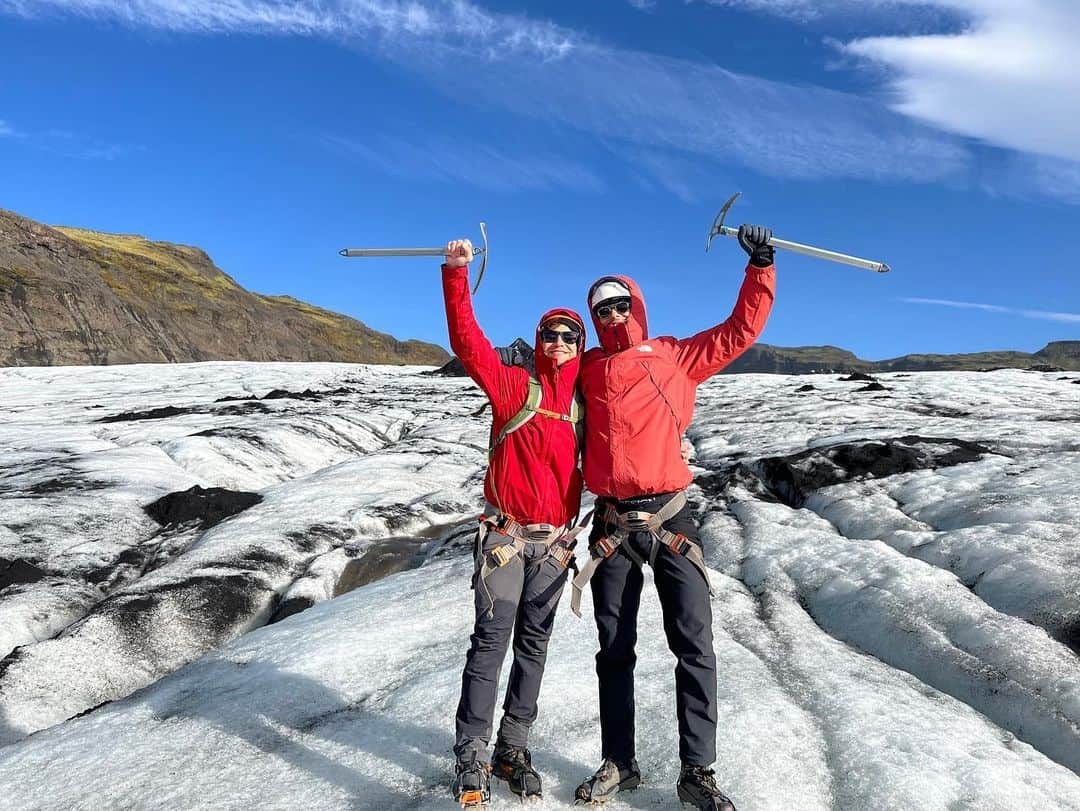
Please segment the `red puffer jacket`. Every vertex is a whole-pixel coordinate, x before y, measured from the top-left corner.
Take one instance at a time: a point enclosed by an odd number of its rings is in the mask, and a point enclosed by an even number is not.
[[[574,426],[568,422],[537,414],[520,428],[506,436],[495,452],[486,475],[484,493],[489,502],[522,523],[547,523],[560,526],[578,515],[583,481],[577,466],[578,450]],[[475,320],[469,290],[468,269],[443,267],[443,286],[451,346],[470,376],[489,397],[493,414],[492,437],[519,411],[527,399],[529,374],[523,367],[505,365]],[[559,367],[543,354],[537,333],[535,344],[536,376],[543,389],[542,408],[562,414],[570,414],[581,354]],[[580,324],[584,340],[585,328],[582,318],[572,310],[557,309],[544,313],[539,325],[559,315]]]
[[[631,291],[631,311],[628,321],[605,328],[593,317],[601,345],[583,355],[579,383],[585,403],[586,431],[583,467],[586,486],[596,495],[622,499],[642,495],[684,490],[693,478],[681,455],[681,437],[693,418],[697,385],[716,373],[751,346],[763,330],[774,299],[775,267],[759,268],[749,265],[733,313],[724,323],[681,341],[669,336],[648,340],[645,304],[636,282],[624,276],[604,277],[625,283]]]

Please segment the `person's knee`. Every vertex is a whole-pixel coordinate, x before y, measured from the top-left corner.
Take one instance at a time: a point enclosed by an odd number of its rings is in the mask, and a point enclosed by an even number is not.
[[[597,669],[603,671],[609,671],[632,670],[636,664],[636,653],[633,645],[627,646],[615,646],[608,648],[601,647],[601,649],[596,655]]]
[[[510,610],[499,610],[500,607],[497,602],[491,616],[484,615],[475,627],[472,637],[473,646],[478,650],[487,651],[499,649],[505,650],[509,642],[513,630],[514,618],[511,605]]]

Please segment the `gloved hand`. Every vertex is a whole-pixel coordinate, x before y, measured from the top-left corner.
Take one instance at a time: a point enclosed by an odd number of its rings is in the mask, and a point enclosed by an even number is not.
[[[746,251],[750,258],[750,263],[756,267],[766,268],[774,263],[774,248],[767,243],[772,237],[771,229],[758,225],[743,224],[739,227],[737,236],[740,246]]]

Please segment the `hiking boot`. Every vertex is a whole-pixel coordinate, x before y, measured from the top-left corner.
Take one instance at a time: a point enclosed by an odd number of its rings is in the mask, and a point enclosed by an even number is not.
[[[605,758],[597,772],[578,787],[575,793],[575,804],[595,804],[607,802],[622,790],[631,790],[637,788],[641,781],[640,772],[636,760],[631,760],[628,766],[623,767],[609,759]]]
[[[721,792],[716,783],[713,770],[706,767],[684,765],[681,769],[677,787],[678,796],[683,803],[705,811],[736,811],[733,802]]]
[[[489,807],[490,799],[489,771],[487,765],[474,760],[459,761],[456,766],[455,776],[452,786],[452,792],[463,809],[474,809],[481,811]]]
[[[509,789],[515,794],[523,798],[540,798],[542,794],[542,784],[540,774],[532,767],[530,751],[526,748],[513,746],[497,741],[492,755],[491,768],[494,776],[507,782]]]

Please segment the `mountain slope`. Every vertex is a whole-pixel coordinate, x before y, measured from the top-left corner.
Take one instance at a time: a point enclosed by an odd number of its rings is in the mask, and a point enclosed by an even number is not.
[[[440,346],[416,341],[402,341],[373,330],[357,320],[283,296],[265,296],[249,292],[215,266],[207,254],[198,248],[73,228],[52,228],[0,209],[0,365],[99,365],[144,362],[180,362],[213,360],[308,361],[439,365],[449,357]]]

